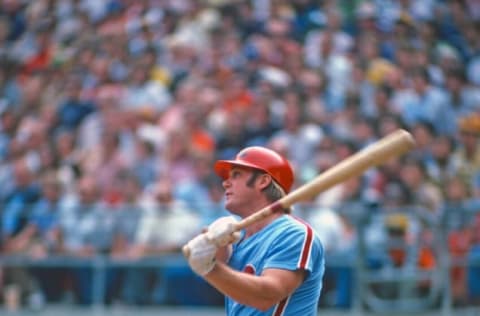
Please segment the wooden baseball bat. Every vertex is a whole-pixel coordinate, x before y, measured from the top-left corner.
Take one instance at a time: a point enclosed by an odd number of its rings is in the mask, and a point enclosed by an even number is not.
[[[411,134],[405,130],[400,129],[393,132],[343,160],[317,176],[312,180],[286,195],[277,201],[263,208],[251,215],[237,222],[234,227],[234,231],[239,231],[277,212],[282,212],[297,202],[310,200],[320,193],[350,178],[358,176],[365,172],[369,168],[380,165],[391,158],[402,155],[415,147],[415,142]],[[190,252],[187,246],[183,246],[183,254],[188,258]]]

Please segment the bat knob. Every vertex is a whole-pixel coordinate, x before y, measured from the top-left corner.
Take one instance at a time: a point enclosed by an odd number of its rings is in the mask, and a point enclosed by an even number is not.
[[[188,246],[189,245],[185,245],[184,247],[183,245],[182,251],[185,257],[186,258],[188,259],[190,255],[190,250]]]

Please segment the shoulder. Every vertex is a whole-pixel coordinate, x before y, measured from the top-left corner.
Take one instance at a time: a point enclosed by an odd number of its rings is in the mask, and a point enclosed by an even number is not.
[[[320,254],[323,254],[323,245],[321,241],[319,236],[314,228],[307,222],[300,218],[293,216],[289,216],[291,221],[293,222],[292,226],[295,226],[298,233],[302,235],[303,239],[303,247],[309,247],[310,251],[317,252]]]
[[[275,227],[274,231],[278,233],[282,240],[288,243],[293,243],[297,242],[306,243],[310,243],[317,246],[321,246],[320,240],[315,231],[307,222],[302,219],[292,215],[285,215],[280,218],[277,222],[278,227]]]
[[[287,229],[302,231],[304,231],[313,230],[309,223],[297,216],[288,214],[283,217],[284,219],[285,225]]]
[[[316,267],[322,265],[324,255],[323,248],[320,240],[311,226],[307,223],[298,218],[289,215],[285,215],[275,221],[265,243],[268,247],[267,254],[269,258],[265,266],[269,268],[278,268],[292,270],[305,269],[311,271]]]

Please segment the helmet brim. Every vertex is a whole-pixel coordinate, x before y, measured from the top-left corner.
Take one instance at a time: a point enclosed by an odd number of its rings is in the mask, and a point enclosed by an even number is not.
[[[218,160],[214,165],[214,170],[216,174],[224,180],[228,178],[231,170],[234,166],[251,168],[253,169],[261,170],[263,170],[257,167],[256,165],[241,161],[235,160]]]

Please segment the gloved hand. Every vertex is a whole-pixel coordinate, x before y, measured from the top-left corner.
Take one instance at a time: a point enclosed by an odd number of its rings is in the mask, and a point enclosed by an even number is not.
[[[188,242],[186,246],[188,247],[189,251],[188,262],[193,271],[201,276],[208,274],[212,270],[215,265],[215,258],[218,248],[215,243],[208,239],[205,233],[204,233],[197,236]]]
[[[208,238],[216,245],[219,247],[222,247],[236,242],[240,239],[241,235],[239,231],[234,231],[235,225],[237,221],[233,216],[225,216],[221,217],[210,224],[206,233]]]

